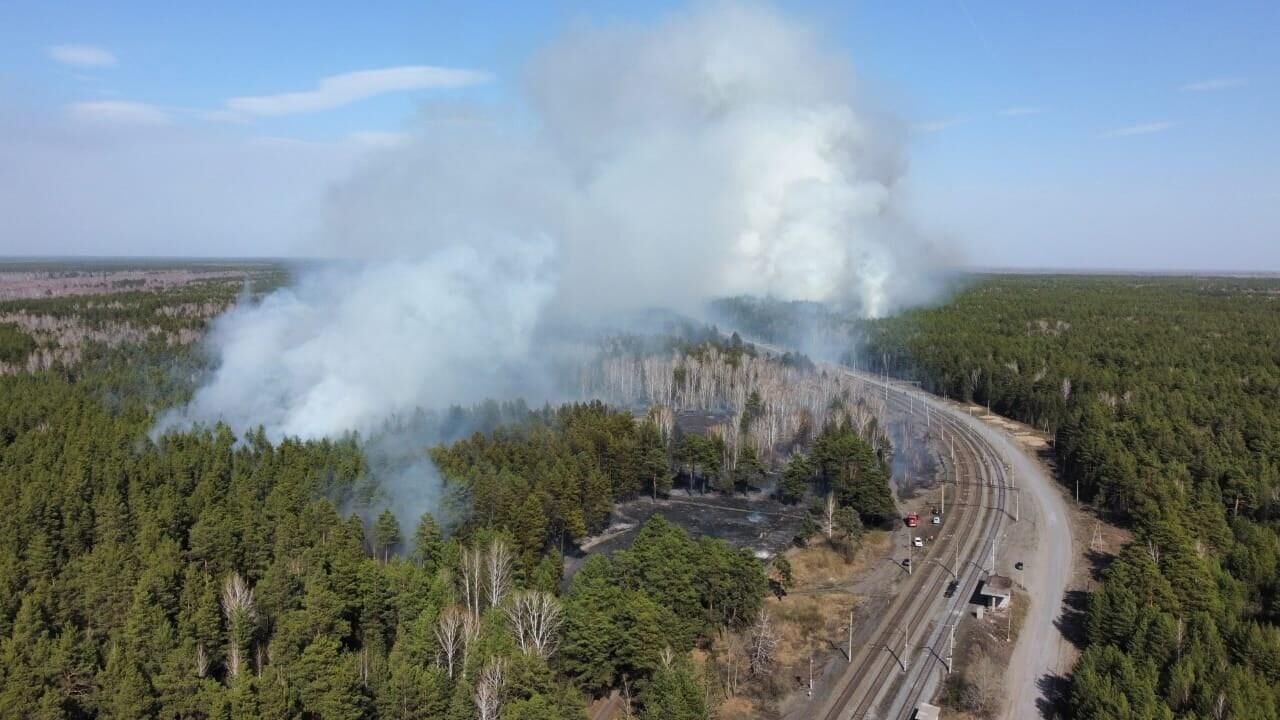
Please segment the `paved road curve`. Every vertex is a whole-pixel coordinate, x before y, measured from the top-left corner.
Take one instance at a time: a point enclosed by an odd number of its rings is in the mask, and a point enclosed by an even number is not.
[[[1035,545],[1025,563],[1022,579],[1030,599],[1028,612],[1005,677],[1006,695],[1001,717],[1009,720],[1050,717],[1048,701],[1045,694],[1053,679],[1063,677],[1069,669],[1064,663],[1069,654],[1067,643],[1056,621],[1061,617],[1068,582],[1073,575],[1074,541],[1067,503],[1061,489],[1038,460],[1032,457],[1006,432],[971,416],[953,403],[921,393],[937,413],[944,413],[968,426],[983,443],[1012,469],[1013,480],[1022,495],[1024,517],[1035,518]],[[910,707],[897,707],[892,710],[886,717],[909,717]]]
[[[1034,502],[1037,521],[1035,545],[1023,575],[1030,599],[1030,606],[1006,676],[1006,704],[1001,717],[1012,719],[1046,717],[1047,700],[1044,696],[1045,681],[1064,675],[1070,668],[1061,665],[1071,653],[1056,621],[1060,617],[1068,583],[1073,574],[1074,540],[1067,502],[1060,487],[1048,474],[1041,463],[1027,455],[1017,442],[1003,432],[976,420],[971,420],[994,448],[1012,465],[1025,501]]]
[[[1001,717],[1021,719],[1043,717],[1045,680],[1062,675],[1067,668],[1060,667],[1066,642],[1055,622],[1061,613],[1067,583],[1072,574],[1073,540],[1068,511],[1060,489],[1038,461],[1028,455],[1008,434],[973,417],[953,403],[919,391],[913,391],[917,410],[920,400],[927,402],[935,417],[950,426],[952,435],[964,437],[968,459],[951,471],[969,474],[969,482],[990,485],[977,504],[996,511],[964,518],[976,526],[961,551],[974,569],[972,579],[962,570],[963,586],[976,581],[976,559],[988,549],[986,538],[999,531],[1004,502],[1003,484],[1013,482],[1024,496],[1024,514],[1036,519],[1035,545],[1022,578],[1030,598],[1029,609],[1006,678],[1006,702]],[[921,659],[891,693],[888,683],[872,692],[865,686],[889,679],[886,674],[851,666],[844,681],[836,684],[833,696],[820,703],[818,717],[857,717],[861,715],[891,718],[908,717],[915,702],[932,697],[937,689],[949,626],[958,621],[961,612],[956,603],[937,602],[921,606],[909,601],[899,611],[886,613],[885,623],[900,623],[908,614],[918,622],[928,616],[928,629],[915,648],[923,653]],[[903,592],[932,592],[937,582],[922,579],[919,585]],[[866,382],[882,386],[879,377],[841,368]],[[872,664],[872,658],[859,651],[851,665]],[[779,348],[757,342],[768,351],[781,352]],[[892,630],[876,629],[876,638]],[[1005,466],[1013,472],[1006,478]]]
[[[954,404],[932,396],[926,396],[931,407],[964,423],[997,455],[1012,468],[1014,481],[1022,496],[1024,514],[1035,519],[1035,545],[1025,563],[1022,579],[1030,599],[1029,608],[1005,678],[1006,697],[1001,716],[1010,720],[1049,717],[1046,693],[1053,679],[1063,677],[1070,668],[1063,666],[1070,651],[1057,623],[1062,611],[1068,582],[1073,575],[1074,541],[1067,503],[1060,488],[1038,460],[1032,457],[1006,432],[969,415]]]

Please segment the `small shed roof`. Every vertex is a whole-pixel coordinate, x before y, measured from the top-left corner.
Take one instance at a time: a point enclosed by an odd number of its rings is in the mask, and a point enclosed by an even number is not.
[[[914,716],[915,720],[937,720],[940,716],[940,708],[927,703],[920,703],[916,708]]]
[[[982,590],[983,594],[991,594],[1008,595],[1012,588],[1012,579],[1006,576],[992,575],[985,580]]]

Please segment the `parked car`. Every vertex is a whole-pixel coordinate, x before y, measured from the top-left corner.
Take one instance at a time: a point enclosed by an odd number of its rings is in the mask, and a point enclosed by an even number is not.
[[[935,525],[940,525],[942,521],[941,516],[935,514],[932,518],[931,523]]]
[[[958,588],[958,581],[953,580],[949,582],[949,583],[944,593],[944,597],[949,598],[953,597],[956,592]]]
[[[923,539],[918,536],[913,538],[912,543],[914,547],[923,547]]]

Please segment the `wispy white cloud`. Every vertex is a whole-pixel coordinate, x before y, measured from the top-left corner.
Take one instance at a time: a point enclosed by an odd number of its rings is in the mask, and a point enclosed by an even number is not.
[[[401,66],[346,73],[322,78],[317,87],[312,90],[263,96],[237,97],[227,100],[226,107],[233,112],[256,116],[277,116],[321,111],[336,108],[370,97],[391,92],[433,88],[455,88],[485,83],[491,80],[491,75],[481,71],[425,66]]]
[[[343,149],[359,153],[370,150],[376,150],[394,147],[403,144],[412,137],[408,133],[385,131],[354,131],[341,138],[331,139],[309,139],[280,135],[255,135],[244,139],[245,144],[250,147],[276,149],[295,149],[300,148],[323,149]]]
[[[115,67],[118,63],[114,54],[103,48],[87,45],[64,44],[51,46],[46,49],[47,54],[55,61],[68,66],[84,68]]]
[[[233,125],[245,125],[251,122],[251,118],[245,114],[225,109],[220,109],[216,110],[204,110],[195,112],[194,115],[200,119],[211,123]]]
[[[68,108],[69,115],[75,120],[83,122],[106,123],[124,125],[157,126],[167,125],[171,119],[168,112],[157,106],[145,103],[125,101],[90,101],[71,104]]]
[[[361,146],[373,148],[385,148],[394,147],[405,142],[408,138],[407,133],[386,131],[356,131],[348,135],[349,141]]]
[[[244,142],[246,146],[260,148],[278,148],[283,149],[320,147],[322,143],[287,136],[269,135],[261,135],[247,138]]]
[[[1217,91],[1241,87],[1248,85],[1248,80],[1244,78],[1217,78],[1193,82],[1181,86],[1180,90],[1184,92],[1208,92]]]
[[[1112,138],[1151,134],[1165,131],[1174,127],[1175,123],[1171,121],[1157,121],[1152,122],[1117,128],[1105,131],[1100,136],[1104,138]]]
[[[957,117],[917,122],[912,125],[912,129],[918,132],[929,133],[933,133],[941,131],[964,122],[965,118]]]
[[[1047,111],[1045,108],[1037,106],[1016,106],[999,110],[998,115],[1006,117],[1027,116],[1041,114]]]

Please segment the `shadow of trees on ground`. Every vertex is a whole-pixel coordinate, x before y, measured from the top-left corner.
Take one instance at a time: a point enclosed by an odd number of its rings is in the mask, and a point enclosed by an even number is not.
[[[1069,710],[1069,704],[1070,680],[1068,676],[1053,674],[1046,674],[1037,680],[1037,685],[1043,695],[1036,702],[1040,717],[1049,720],[1070,717]]]

